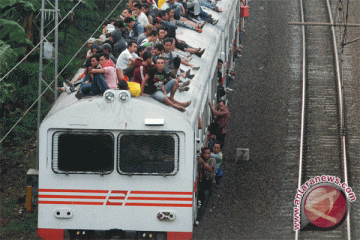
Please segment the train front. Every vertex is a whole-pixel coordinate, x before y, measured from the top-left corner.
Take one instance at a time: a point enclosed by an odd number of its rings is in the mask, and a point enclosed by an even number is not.
[[[180,112],[150,98],[131,98],[129,91],[109,90],[103,97],[99,96],[77,100],[73,94],[61,96],[40,127],[39,186],[39,208],[38,235],[44,239],[62,239],[69,234],[71,239],[79,237],[84,238],[105,238],[114,233],[133,235],[138,238],[157,239],[191,239],[196,208],[194,197],[195,162],[194,135],[194,125],[186,118],[189,114]]]

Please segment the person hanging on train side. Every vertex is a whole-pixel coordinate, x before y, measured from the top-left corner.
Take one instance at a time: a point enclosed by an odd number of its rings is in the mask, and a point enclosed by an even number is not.
[[[208,129],[206,140],[204,146],[208,147],[212,150],[214,145],[216,141],[216,136],[218,135],[219,131],[219,124],[215,122],[212,122],[209,126],[208,124],[207,131]]]
[[[221,151],[222,147],[222,146],[220,142],[216,141],[213,146],[213,152],[212,150],[211,157],[213,157],[216,161],[216,170],[215,179],[217,187],[219,185],[221,180],[223,176],[223,172],[220,166],[223,160],[223,155]]]
[[[205,205],[204,202],[205,198],[206,200],[208,195],[209,197],[214,189],[216,183],[215,179],[216,169],[216,161],[212,156],[211,158],[211,153],[210,148],[206,147],[205,146],[202,150],[202,155],[198,158],[198,162],[202,165],[203,175],[202,173],[203,178],[201,180],[200,178],[199,191],[198,198],[201,203]]]
[[[230,118],[230,113],[226,105],[225,106],[225,101],[221,100],[217,102],[219,103],[214,107],[214,105],[213,107],[210,101],[208,103],[210,107],[213,117],[215,120],[215,122],[219,124],[219,132],[216,137],[217,141],[219,141],[224,147],[225,137],[227,132],[229,120]],[[218,110],[215,109],[218,108]]]
[[[145,97],[145,94],[149,94],[158,101],[162,102],[175,108],[185,113],[185,108],[191,104],[191,101],[187,102],[179,102],[174,99],[175,93],[180,83],[175,79],[171,79],[170,75],[164,71],[165,63],[165,59],[162,57],[158,57],[156,61],[156,67],[150,69],[145,76],[142,82],[141,87],[141,96]],[[170,97],[166,96],[170,91]]]

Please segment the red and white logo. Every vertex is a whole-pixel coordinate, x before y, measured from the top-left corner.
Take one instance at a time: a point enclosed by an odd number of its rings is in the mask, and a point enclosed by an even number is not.
[[[335,187],[327,185],[324,185],[313,188],[305,198],[304,203],[304,212],[308,220],[313,224],[321,228],[330,228],[340,223],[345,217],[347,209],[347,204],[346,199],[343,193]]]

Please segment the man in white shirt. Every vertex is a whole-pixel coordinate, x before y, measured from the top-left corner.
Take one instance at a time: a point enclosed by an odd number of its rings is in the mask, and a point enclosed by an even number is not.
[[[143,6],[139,3],[138,3],[134,5],[133,10],[133,11],[137,18],[137,20],[145,29],[145,26],[149,25],[149,22],[147,16],[141,11],[142,7]]]
[[[137,51],[137,45],[136,41],[130,41],[126,50],[123,51],[118,58],[116,64],[116,69],[121,69],[123,72],[123,74],[128,76],[129,78],[133,76],[133,71],[134,69],[133,64],[138,56],[135,52]]]

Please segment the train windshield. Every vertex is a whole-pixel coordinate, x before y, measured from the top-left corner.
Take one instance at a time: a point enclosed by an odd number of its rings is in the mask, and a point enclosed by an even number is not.
[[[118,138],[118,169],[121,174],[138,174],[161,175],[174,175],[178,169],[178,154],[179,142],[177,134],[146,134],[142,133],[136,134],[132,133],[120,134]]]
[[[107,174],[111,173],[114,167],[114,138],[112,134],[108,133],[87,132],[58,132],[53,135],[53,162],[52,164],[54,172],[59,173],[90,173]]]

